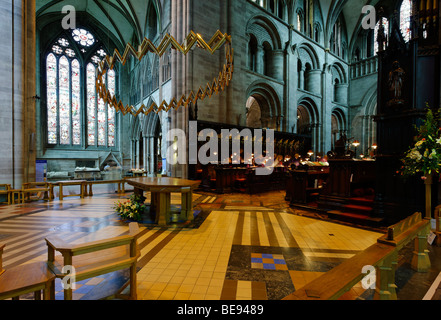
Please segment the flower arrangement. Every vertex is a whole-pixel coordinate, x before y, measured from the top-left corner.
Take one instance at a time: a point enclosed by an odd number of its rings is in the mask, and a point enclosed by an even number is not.
[[[413,176],[418,174],[422,174],[422,180],[426,179],[428,175],[431,175],[440,172],[441,160],[441,129],[439,126],[439,118],[438,113],[436,114],[429,108],[426,119],[421,127],[417,129],[418,133],[415,145],[407,152],[402,160],[403,164],[401,172],[401,175],[406,176]]]
[[[122,202],[118,201],[115,205],[114,208],[123,219],[130,219],[136,221],[142,221],[142,215],[146,209],[146,205],[144,203],[146,199],[145,197],[139,195],[133,194],[128,201]]]

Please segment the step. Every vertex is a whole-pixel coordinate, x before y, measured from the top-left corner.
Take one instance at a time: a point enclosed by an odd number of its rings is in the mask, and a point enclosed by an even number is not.
[[[352,204],[348,204],[343,206],[345,212],[352,212],[357,213],[370,214],[373,210],[374,209],[370,206],[365,206]]]
[[[328,211],[328,216],[332,219],[364,225],[371,226],[379,226],[383,220],[383,218],[373,217],[372,217],[368,215],[359,214],[351,212],[336,210],[332,210],[334,211]]]
[[[349,199],[349,202],[354,203],[366,204],[369,205],[374,203],[374,199],[365,198],[361,197],[354,197]]]

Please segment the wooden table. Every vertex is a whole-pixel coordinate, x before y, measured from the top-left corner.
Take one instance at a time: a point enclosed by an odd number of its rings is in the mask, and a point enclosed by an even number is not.
[[[39,262],[35,263],[17,266],[11,269],[7,269],[4,273],[0,275],[0,300],[3,300],[11,298],[18,301],[19,296],[31,293],[35,293],[35,300],[41,300],[41,291],[43,291],[43,300],[55,300],[55,290],[54,286],[55,276],[48,267],[46,262]]]
[[[171,193],[181,193],[182,197],[182,201],[180,219],[188,221],[193,221],[193,213],[192,198],[193,190],[199,185],[198,181],[187,180],[183,179],[164,177],[155,178],[149,177],[141,177],[139,178],[127,178],[126,183],[134,187],[136,194],[143,195],[144,191],[151,192],[151,208],[156,214],[156,223],[159,225],[167,225],[170,220],[171,198]]]
[[[54,196],[53,187],[58,185],[59,189],[59,200],[62,201],[64,197],[73,197],[80,196],[82,200],[83,199],[85,194],[86,185],[87,181],[85,180],[70,180],[66,181],[59,181],[55,183],[52,184],[51,191],[52,199]],[[79,194],[65,195],[63,193],[63,187],[66,186],[80,186],[80,192]]]

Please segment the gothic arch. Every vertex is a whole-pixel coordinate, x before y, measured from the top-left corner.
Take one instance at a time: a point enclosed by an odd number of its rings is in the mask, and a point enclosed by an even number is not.
[[[153,41],[156,36],[161,33],[162,29],[161,16],[161,11],[162,13],[160,1],[152,0],[150,0],[148,5],[147,7],[147,11],[145,23],[144,32],[145,37],[146,37]],[[156,28],[153,31],[152,28]],[[151,33],[154,31],[154,34]]]
[[[367,92],[363,98],[361,104],[361,108],[352,120],[352,125],[351,129],[352,133],[352,136],[356,136],[361,143],[361,150],[364,152],[370,148],[373,144],[377,142],[376,127],[376,123],[374,119],[377,113],[377,86],[373,85]]]

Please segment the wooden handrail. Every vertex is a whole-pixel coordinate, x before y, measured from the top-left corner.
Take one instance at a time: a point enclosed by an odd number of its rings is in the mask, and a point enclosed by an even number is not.
[[[375,298],[383,300],[391,299],[393,300],[397,299],[395,289],[395,270],[398,258],[398,251],[409,242],[415,239],[415,250],[413,254],[412,263],[412,268],[419,272],[427,272],[430,267],[430,260],[427,254],[427,236],[430,231],[430,221],[426,219],[421,219],[422,213],[417,213],[390,228],[387,234],[379,238],[377,242],[362,252],[347,260],[338,266],[286,297],[284,300],[335,300],[339,298],[367,275],[363,273],[363,269],[370,266],[375,267],[377,280],[375,294]]]

